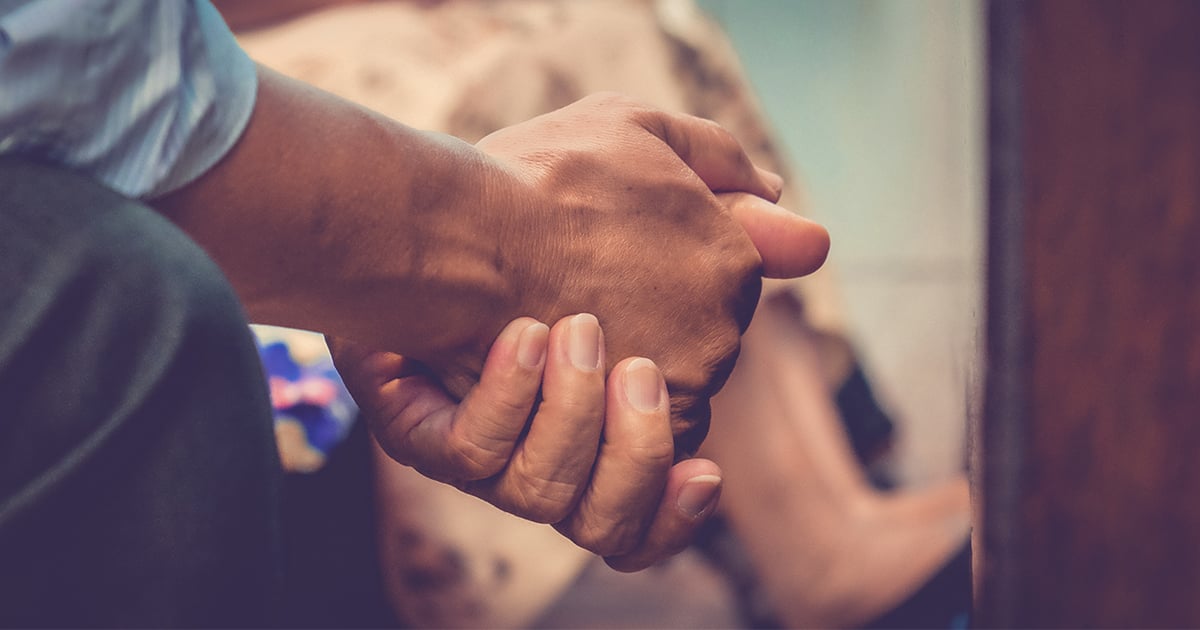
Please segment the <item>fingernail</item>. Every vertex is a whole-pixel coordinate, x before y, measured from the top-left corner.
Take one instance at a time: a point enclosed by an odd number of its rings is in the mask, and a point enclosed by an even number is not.
[[[527,327],[519,336],[517,351],[517,358],[520,365],[525,368],[532,369],[540,367],[546,357],[549,327],[539,321]]]
[[[598,369],[600,358],[600,329],[597,318],[593,315],[585,313],[574,316],[569,323],[568,338],[568,355],[573,365],[580,370],[591,371]]]
[[[722,479],[716,475],[700,475],[687,481],[681,489],[677,501],[677,507],[686,516],[693,519],[698,518],[715,507],[720,493]]]
[[[661,388],[658,370],[653,362],[645,358],[637,358],[626,365],[624,377],[624,385],[627,398],[634,408],[642,412],[651,412],[656,410],[660,407],[661,399]]]

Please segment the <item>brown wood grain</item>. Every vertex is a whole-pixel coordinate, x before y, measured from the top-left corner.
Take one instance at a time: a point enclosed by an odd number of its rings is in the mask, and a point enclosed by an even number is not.
[[[1110,1],[1050,0],[1039,2],[994,2],[989,9],[990,166],[989,343],[988,410],[983,424],[984,558],[980,620],[983,625],[1020,626],[1200,627],[1200,2],[1189,0]]]

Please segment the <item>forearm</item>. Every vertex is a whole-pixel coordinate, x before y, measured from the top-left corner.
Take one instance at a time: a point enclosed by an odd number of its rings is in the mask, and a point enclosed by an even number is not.
[[[732,136],[706,121],[655,111],[619,95],[601,94],[491,134],[473,146],[444,136],[420,132],[263,69],[257,104],[244,136],[220,164],[196,182],[158,204],[205,248],[225,270],[255,320],[320,331],[420,360],[458,398],[477,384],[488,348],[505,324],[521,315],[552,322],[572,313],[593,313],[605,326],[606,369],[626,357],[643,356],[659,363],[665,375],[683,451],[694,448],[708,418],[707,400],[731,370],[740,336],[754,309],[764,267],[780,275],[810,271],[823,257],[828,242],[823,230],[771,205],[779,189],[754,168]],[[742,192],[719,200],[711,190]]]
[[[508,315],[510,297],[497,257],[499,226],[488,225],[490,213],[478,210],[504,196],[491,174],[499,167],[470,145],[442,135],[418,131],[261,67],[258,98],[253,117],[238,144],[215,168],[194,183],[153,203],[204,247],[228,275],[254,321],[322,331],[418,357],[437,350],[473,344],[494,331],[480,331],[481,325]]]

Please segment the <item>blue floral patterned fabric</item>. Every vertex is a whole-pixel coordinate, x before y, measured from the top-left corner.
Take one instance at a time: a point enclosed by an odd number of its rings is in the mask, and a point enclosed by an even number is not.
[[[321,335],[311,332],[264,326],[253,326],[269,389],[274,414],[276,438],[283,466],[288,472],[312,472],[321,468],[330,452],[348,434],[357,414],[357,409],[335,368]]]

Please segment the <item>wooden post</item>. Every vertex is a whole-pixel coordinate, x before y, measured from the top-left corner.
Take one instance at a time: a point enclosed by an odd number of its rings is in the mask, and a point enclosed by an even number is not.
[[[1200,2],[1193,0],[995,0],[989,4],[989,225],[987,406],[981,432],[983,521],[977,540],[982,552],[978,623],[984,626],[1200,627]]]

